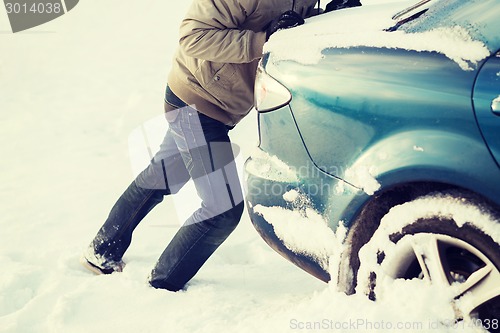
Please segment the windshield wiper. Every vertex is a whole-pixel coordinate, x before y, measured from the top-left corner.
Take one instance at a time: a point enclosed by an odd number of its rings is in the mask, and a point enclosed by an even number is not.
[[[391,32],[395,31],[401,26],[406,23],[416,19],[426,12],[427,12],[428,9],[427,8],[423,10],[422,10],[419,12],[399,21],[393,26],[383,30],[386,31]]]
[[[426,12],[430,7],[429,3],[433,0],[422,0],[417,3],[396,13],[392,18],[394,20],[398,20],[396,24],[389,28],[385,29],[385,31],[393,32],[397,30],[401,26],[406,23],[416,19]],[[412,13],[418,9],[420,10],[417,13]]]
[[[422,0],[420,1],[414,5],[407,8],[395,14],[392,18],[394,20],[396,20],[400,18],[418,8],[428,3],[433,0]]]

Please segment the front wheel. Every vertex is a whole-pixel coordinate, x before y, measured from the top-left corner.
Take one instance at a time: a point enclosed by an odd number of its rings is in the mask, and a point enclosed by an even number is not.
[[[476,201],[463,198],[458,195],[440,194],[419,198],[392,208],[381,220],[380,225],[366,245],[359,252],[360,265],[358,273],[357,291],[363,291],[373,299],[381,299],[389,294],[395,283],[404,283],[411,288],[422,288],[422,292],[442,292],[450,296],[450,304],[456,320],[479,321],[497,325],[486,328],[493,332],[498,330],[500,314],[500,221],[497,214]],[[414,281],[421,281],[418,285]]]

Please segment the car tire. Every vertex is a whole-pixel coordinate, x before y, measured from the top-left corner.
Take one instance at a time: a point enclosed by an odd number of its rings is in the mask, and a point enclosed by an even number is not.
[[[383,282],[400,279],[409,284],[411,279],[420,279],[435,287],[448,289],[452,298],[451,305],[455,315],[455,320],[478,320],[483,323],[490,323],[494,319],[497,327],[500,316],[500,222],[499,213],[475,197],[469,197],[454,193],[442,193],[417,198],[402,204],[394,206],[380,221],[379,225],[371,238],[359,251],[359,268],[356,273],[357,279],[356,292],[364,292],[373,300],[384,297],[384,287],[391,285]]]

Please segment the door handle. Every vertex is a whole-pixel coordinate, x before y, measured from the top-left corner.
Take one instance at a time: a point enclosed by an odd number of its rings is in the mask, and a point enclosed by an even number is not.
[[[492,112],[500,116],[500,94],[499,96],[492,100],[491,107]]]

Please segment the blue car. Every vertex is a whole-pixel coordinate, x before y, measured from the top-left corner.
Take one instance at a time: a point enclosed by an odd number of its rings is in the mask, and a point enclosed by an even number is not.
[[[500,317],[500,2],[496,0],[393,1],[333,11],[308,19],[304,25],[275,33],[265,47],[265,54],[259,67],[255,88],[255,100],[259,125],[259,146],[245,163],[246,200],[252,223],[265,241],[282,256],[320,280],[337,284],[345,293],[364,292],[372,299],[382,299],[394,281],[415,285],[418,281],[452,293],[450,304],[457,320],[489,320]]]

